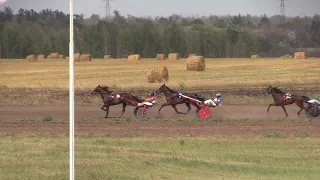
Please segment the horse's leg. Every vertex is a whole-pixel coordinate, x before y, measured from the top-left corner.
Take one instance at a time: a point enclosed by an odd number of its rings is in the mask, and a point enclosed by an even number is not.
[[[103,109],[107,106],[105,105],[104,104],[101,108],[101,110],[107,111],[105,110],[107,109]]]
[[[124,113],[126,108],[126,104],[124,102],[123,105],[121,116],[120,114],[119,118],[121,118]]]
[[[106,114],[105,118],[108,118],[109,109],[109,105],[105,105],[106,107]]]
[[[164,103],[164,105],[163,103],[158,111],[159,114],[161,110],[163,107],[170,105],[166,103]]]
[[[275,106],[274,102],[273,104],[269,104],[267,111],[268,113],[271,106]]]
[[[288,115],[284,105],[281,105],[282,108],[286,114],[286,117],[288,117]]]
[[[303,107],[298,106],[301,108],[297,114],[300,115],[301,111],[305,108]]]
[[[177,114],[184,114],[185,116],[186,113],[179,112],[176,107],[176,105],[171,105],[174,109]]]
[[[187,110],[186,114],[192,109],[189,102],[187,102],[185,103],[188,109]]]
[[[297,114],[300,115],[301,111],[304,109],[306,111],[308,110],[303,106],[303,102],[296,102],[297,105],[301,108]]]

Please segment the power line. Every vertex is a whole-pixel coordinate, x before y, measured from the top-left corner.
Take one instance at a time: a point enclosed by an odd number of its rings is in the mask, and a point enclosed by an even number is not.
[[[285,10],[286,4],[285,6],[285,1],[288,1],[286,0],[279,0],[280,2],[280,14],[281,16],[285,16]]]
[[[110,19],[111,15],[110,8],[110,0],[103,0],[104,3],[105,1],[105,18]]]

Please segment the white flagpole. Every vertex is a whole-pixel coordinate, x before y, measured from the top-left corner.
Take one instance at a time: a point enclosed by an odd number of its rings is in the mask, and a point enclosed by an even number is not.
[[[70,133],[69,132],[70,146],[70,180],[74,180],[75,179],[74,174],[74,148],[74,41],[74,32],[73,28],[74,26],[73,19],[74,15],[73,8],[73,0],[70,0],[70,35],[69,54],[69,102],[69,109],[70,123],[69,127]]]

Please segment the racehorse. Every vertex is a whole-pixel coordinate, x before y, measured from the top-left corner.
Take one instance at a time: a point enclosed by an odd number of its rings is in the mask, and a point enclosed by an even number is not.
[[[196,103],[188,99],[183,97],[179,97],[179,93],[178,92],[171,89],[167,86],[166,87],[165,82],[159,89],[154,91],[156,95],[163,93],[165,93],[164,94],[166,98],[166,103],[162,104],[159,110],[158,109],[159,114],[160,112],[163,107],[171,105],[177,114],[185,114],[185,115],[192,109],[190,105],[191,104],[195,106],[199,111],[200,107],[197,103]],[[192,98],[197,99],[201,101],[205,101],[206,100],[202,97],[196,94],[192,93],[182,93],[185,95]],[[187,107],[188,108],[186,113],[179,112],[176,107],[177,106],[175,105],[182,104],[185,103]]]
[[[279,89],[276,87],[269,86],[264,93],[265,94],[271,94],[273,98],[274,102],[268,106],[267,112],[269,112],[270,107],[273,106],[281,106],[284,111],[286,115],[287,118],[288,116],[288,114],[286,110],[285,105],[289,105],[294,103],[301,108],[297,114],[300,115],[300,112],[304,109],[306,112],[307,110],[305,106],[304,108],[304,102],[306,102],[310,99],[309,98],[305,96],[301,96],[293,94],[292,93],[291,98],[287,98],[287,95],[290,95],[283,92]]]
[[[144,101],[140,99],[136,96],[132,95],[128,93],[112,93],[107,86],[102,87],[99,85],[90,93],[93,95],[98,94],[100,95],[102,99],[104,104],[101,108],[102,110],[106,111],[106,115],[105,118],[108,118],[109,108],[110,106],[122,104],[123,106],[121,115],[118,117],[121,118],[125,111],[127,105],[132,106],[136,106],[136,103],[140,103]]]

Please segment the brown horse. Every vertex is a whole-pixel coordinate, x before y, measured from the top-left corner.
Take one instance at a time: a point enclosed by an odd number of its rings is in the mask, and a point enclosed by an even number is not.
[[[191,109],[191,108],[190,104],[194,105],[197,109],[200,109],[200,106],[196,103],[188,99],[183,97],[179,97],[179,93],[178,92],[171,89],[169,87],[164,84],[157,90],[155,90],[155,94],[157,95],[163,93],[165,93],[164,94],[166,98],[166,103],[162,104],[158,112],[160,112],[163,107],[171,105],[177,114],[187,114]],[[206,100],[204,98],[196,94],[192,93],[182,93],[185,95],[189,97],[202,101]],[[186,104],[187,108],[188,108],[186,113],[179,112],[175,106],[179,104]]]
[[[121,116],[120,114],[119,119],[124,114],[127,105],[132,106],[136,106],[137,103],[144,102],[136,96],[132,95],[128,93],[112,93],[107,86],[102,87],[99,85],[90,93],[93,95],[98,94],[100,95],[102,99],[104,104],[101,108],[102,110],[106,111],[106,115],[105,118],[108,118],[109,108],[110,106],[122,104],[123,106]]]
[[[271,94],[273,98],[274,102],[268,106],[267,112],[269,112],[270,107],[273,106],[281,106],[284,111],[286,115],[287,118],[288,116],[288,114],[285,108],[285,105],[289,105],[294,103],[301,108],[297,114],[300,115],[300,112],[304,109],[306,112],[307,110],[304,106],[304,102],[306,102],[310,99],[309,98],[305,96],[301,96],[293,94],[292,93],[291,98],[287,98],[287,94],[288,96],[289,94],[283,92],[279,89],[275,87],[269,86],[264,93],[265,94]]]

